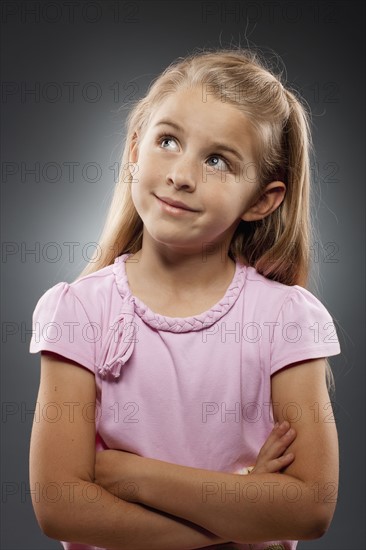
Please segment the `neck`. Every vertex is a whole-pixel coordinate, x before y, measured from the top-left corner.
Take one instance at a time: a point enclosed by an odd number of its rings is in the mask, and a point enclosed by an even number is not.
[[[132,267],[139,282],[143,285],[143,274],[148,274],[150,282],[166,293],[182,297],[203,292],[219,290],[228,285],[234,276],[236,264],[228,255],[228,250],[222,246],[211,246],[204,250],[195,251],[177,250],[163,246],[159,242],[150,247],[143,239],[142,248],[136,253],[130,256],[128,262]]]

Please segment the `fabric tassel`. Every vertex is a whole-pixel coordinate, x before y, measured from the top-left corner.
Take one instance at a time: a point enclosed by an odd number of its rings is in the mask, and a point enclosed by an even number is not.
[[[128,312],[124,307],[124,312],[120,313],[115,320],[112,327],[107,337],[106,343],[103,347],[101,354],[101,360],[97,370],[98,374],[103,378],[109,375],[116,379],[120,376],[122,367],[129,359],[134,349],[134,345],[137,340],[135,337],[135,325],[133,321],[135,314],[133,302],[127,302]],[[126,334],[125,328],[127,324],[128,330]],[[118,331],[118,337],[115,335]]]

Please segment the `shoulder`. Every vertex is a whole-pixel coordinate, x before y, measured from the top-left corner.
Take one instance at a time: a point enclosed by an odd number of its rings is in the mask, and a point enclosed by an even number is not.
[[[260,274],[253,268],[248,268],[247,305],[250,312],[250,320],[255,319],[264,333],[269,339],[268,351],[270,360],[270,372],[273,374],[284,367],[296,362],[336,355],[341,352],[338,336],[332,316],[321,300],[310,291],[299,285],[287,285],[271,280]],[[264,346],[268,340],[263,339]]]
[[[30,354],[45,350],[57,353],[82,365],[94,373],[95,366],[102,340],[102,336],[109,326],[110,320],[118,306],[118,298],[114,283],[113,266],[112,265],[80,278],[70,283],[62,281],[49,288],[39,299],[33,312],[32,319],[32,337],[30,343]]]
[[[247,270],[245,286],[245,304],[247,309],[253,314],[253,318],[260,316],[267,318],[275,316],[279,314],[280,310],[284,303],[293,292],[294,287],[269,279],[260,273],[252,266],[247,266]]]
[[[313,293],[301,286],[297,285],[290,286],[268,279],[250,267],[248,273],[244,308],[246,321],[258,323],[261,330],[269,339],[268,353],[270,354],[272,373],[291,362],[320,357],[332,356],[340,353],[340,345],[336,328],[331,314],[321,301]],[[263,339],[264,344],[268,341]]]
[[[312,315],[319,315],[330,318],[330,314],[320,299],[315,296],[311,291],[299,285],[287,285],[270,279],[259,273],[252,267],[248,267],[247,270],[246,296],[256,309],[262,312],[270,312],[272,317],[277,313],[278,316],[286,310],[289,314],[292,309],[297,314],[302,311]]]
[[[93,304],[102,303],[109,300],[115,286],[114,263],[91,274],[81,277],[67,285],[70,289],[74,296],[87,306]]]
[[[109,306],[113,300],[112,296],[115,290],[115,280],[113,270],[113,263],[91,274],[79,278],[70,283],[63,281],[56,284],[49,288],[42,294],[37,303],[35,309],[35,315],[40,311],[45,311],[49,312],[58,310],[60,315],[62,310],[70,319],[73,313],[81,313],[91,320],[97,320],[105,309],[109,309]]]

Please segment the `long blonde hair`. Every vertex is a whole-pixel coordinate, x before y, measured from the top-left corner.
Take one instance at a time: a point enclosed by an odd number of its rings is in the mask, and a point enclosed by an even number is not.
[[[135,253],[142,248],[143,223],[134,206],[131,195],[131,183],[133,176],[129,162],[130,143],[135,132],[144,133],[155,109],[168,96],[179,90],[198,86],[205,87],[213,97],[234,106],[244,114],[252,125],[260,144],[256,160],[258,198],[268,182],[282,180],[286,186],[285,198],[279,207],[263,220],[250,222],[240,221],[232,238],[229,248],[229,256],[253,267],[267,278],[289,285],[307,286],[309,277],[311,244],[315,231],[311,218],[310,199],[310,156],[313,149],[310,127],[310,115],[307,107],[295,92],[281,82],[283,74],[275,74],[256,51],[239,47],[231,49],[216,49],[196,51],[171,63],[150,85],[145,97],[137,100],[126,119],[126,135],[119,175],[104,226],[95,253],[76,280],[112,264],[116,257],[124,253]],[[327,360],[327,385],[334,385],[333,375]]]

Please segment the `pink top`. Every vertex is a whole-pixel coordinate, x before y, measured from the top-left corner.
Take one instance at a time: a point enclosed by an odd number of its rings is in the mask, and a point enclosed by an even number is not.
[[[112,264],[72,283],[60,282],[45,292],[39,300],[33,314],[33,333],[30,345],[30,353],[49,350],[75,361],[94,373],[97,387],[96,449],[110,448],[125,450],[147,457],[193,467],[232,473],[243,467],[253,465],[260,449],[273,427],[271,400],[271,375],[292,362],[340,354],[340,346],[332,318],[326,308],[312,293],[297,285],[289,286],[267,279],[253,268],[237,263],[234,276],[223,298],[207,311],[187,318],[172,318],[155,313],[139,299],[131,294],[124,264],[130,254],[121,254]],[[257,544],[214,545],[208,548],[233,548],[245,550],[262,550],[276,543],[286,550],[295,550],[298,541],[273,541]],[[91,546],[62,542],[65,550],[96,550]]]

